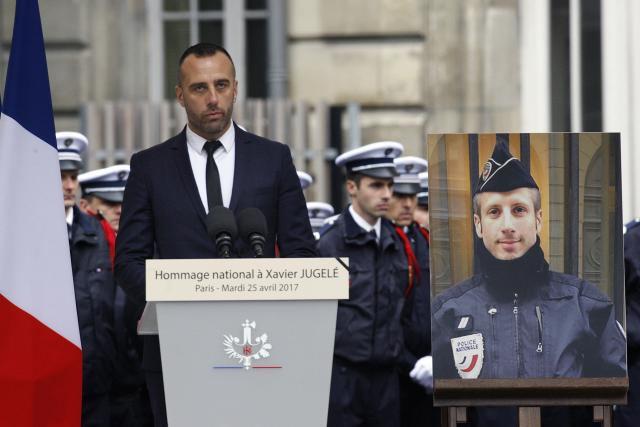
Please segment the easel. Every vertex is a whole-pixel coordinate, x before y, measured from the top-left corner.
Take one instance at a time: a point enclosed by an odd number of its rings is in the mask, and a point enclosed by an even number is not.
[[[518,406],[518,427],[541,427],[541,406],[593,406],[593,421],[601,423],[602,427],[612,427],[612,404],[625,404],[628,382],[626,377],[618,378],[560,378],[538,379],[487,379],[464,380],[459,379],[435,380],[434,405],[442,407],[441,418],[443,427],[457,427],[458,424],[467,422],[467,406]]]
[[[441,427],[457,427],[458,423],[467,423],[467,418],[466,407],[448,407],[442,409],[441,417],[442,421]],[[518,427],[541,427],[541,414],[540,407],[518,407]],[[612,421],[611,406],[607,405],[597,405],[593,407],[594,412],[594,416],[593,420],[600,423],[602,427],[612,427]]]

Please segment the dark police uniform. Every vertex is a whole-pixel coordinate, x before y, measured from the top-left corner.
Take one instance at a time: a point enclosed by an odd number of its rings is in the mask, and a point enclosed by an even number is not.
[[[137,336],[136,327],[142,308],[134,305],[126,296],[121,287],[116,285],[110,304],[113,308],[113,326],[116,354],[113,380],[110,392],[111,424],[120,427],[152,425],[152,418],[144,376],[141,365],[142,353],[141,339]],[[129,165],[120,164],[84,173],[78,176],[83,198],[96,197],[110,203],[122,203],[124,192],[130,169]],[[109,246],[112,265],[115,252],[115,232],[109,222],[98,212],[94,212],[87,212],[99,221]]]
[[[424,388],[410,379],[408,374],[419,358],[431,354],[431,327],[429,249],[428,241],[419,229],[420,225],[413,223],[405,233],[411,244],[412,249],[417,259],[420,270],[420,274],[416,276],[415,285],[407,297],[407,301],[403,315],[403,332],[405,343],[405,354],[400,365],[400,388],[401,426],[416,426],[435,425],[437,418],[434,413],[432,393],[427,394]]]
[[[435,374],[439,378],[459,378],[454,361],[450,338],[481,333],[484,343],[482,368],[478,378],[598,377],[625,376],[625,339],[615,320],[612,302],[593,285],[576,277],[549,271],[545,262],[538,274],[528,277],[515,275],[508,283],[496,280],[489,274],[476,275],[438,296],[433,305]],[[464,318],[468,319],[464,328],[458,327]]]
[[[370,217],[376,217],[375,225],[370,224],[358,216],[356,208],[348,207],[321,235],[317,245],[319,255],[326,257],[348,257],[350,277],[349,300],[339,300],[338,307],[328,417],[328,426],[400,426],[397,366],[404,349],[401,319],[405,302],[404,293],[409,273],[402,247],[391,223],[387,220],[367,212]],[[356,182],[363,176],[389,184],[397,172],[393,161],[403,150],[402,144],[394,142],[378,142],[354,149],[337,157],[335,164],[346,168],[348,178]],[[360,204],[359,189],[353,199],[357,207],[364,209]]]
[[[82,426],[110,426],[109,393],[114,372],[115,353],[112,324],[113,318],[113,302],[114,287],[112,267],[107,243],[97,220],[81,212],[74,206],[74,219],[70,235],[70,249],[83,361],[82,422]]]
[[[625,284],[627,314],[626,318],[628,350],[627,357],[628,365],[629,387],[627,398],[627,405],[617,405],[614,418],[616,427],[636,427],[640,419],[640,222],[636,220],[626,225],[627,229],[624,238]]]
[[[398,388],[396,365],[404,349],[401,316],[405,300],[403,294],[408,275],[407,267],[401,246],[389,221],[382,219],[380,243],[376,243],[376,237],[358,226],[347,209],[321,237],[318,243],[318,253],[324,257],[349,257],[350,291],[349,300],[339,300],[336,330],[328,425],[372,425],[389,426],[398,425]]]

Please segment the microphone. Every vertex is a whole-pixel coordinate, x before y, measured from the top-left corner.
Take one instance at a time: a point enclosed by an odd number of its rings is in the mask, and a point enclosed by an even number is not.
[[[252,249],[255,254],[255,257],[264,257],[264,246],[266,241],[267,227],[265,216],[258,208],[247,208],[238,214],[238,225],[241,237]]]
[[[215,243],[218,254],[220,254],[222,258],[230,258],[233,242],[237,237],[238,231],[234,216],[231,210],[223,206],[215,206],[209,213],[206,219],[207,231],[209,235]]]

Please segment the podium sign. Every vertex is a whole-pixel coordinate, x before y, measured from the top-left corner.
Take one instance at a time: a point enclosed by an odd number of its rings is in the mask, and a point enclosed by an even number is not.
[[[309,259],[230,259],[184,260],[148,260],[146,268],[148,306],[141,320],[147,332],[153,331],[153,310],[148,305],[155,304],[160,343],[167,413],[169,425],[253,426],[276,425],[326,425],[336,318],[337,300],[348,298],[348,261],[331,258]]]

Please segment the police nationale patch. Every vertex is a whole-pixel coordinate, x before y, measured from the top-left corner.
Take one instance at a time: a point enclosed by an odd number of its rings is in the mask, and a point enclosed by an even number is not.
[[[466,379],[471,379],[478,378],[482,369],[484,356],[483,334],[477,333],[476,334],[468,335],[451,339],[452,352],[456,368],[461,378]]]
[[[487,161],[484,165],[482,175],[482,180],[485,181],[487,180],[491,173],[492,169],[492,163],[489,161]]]

